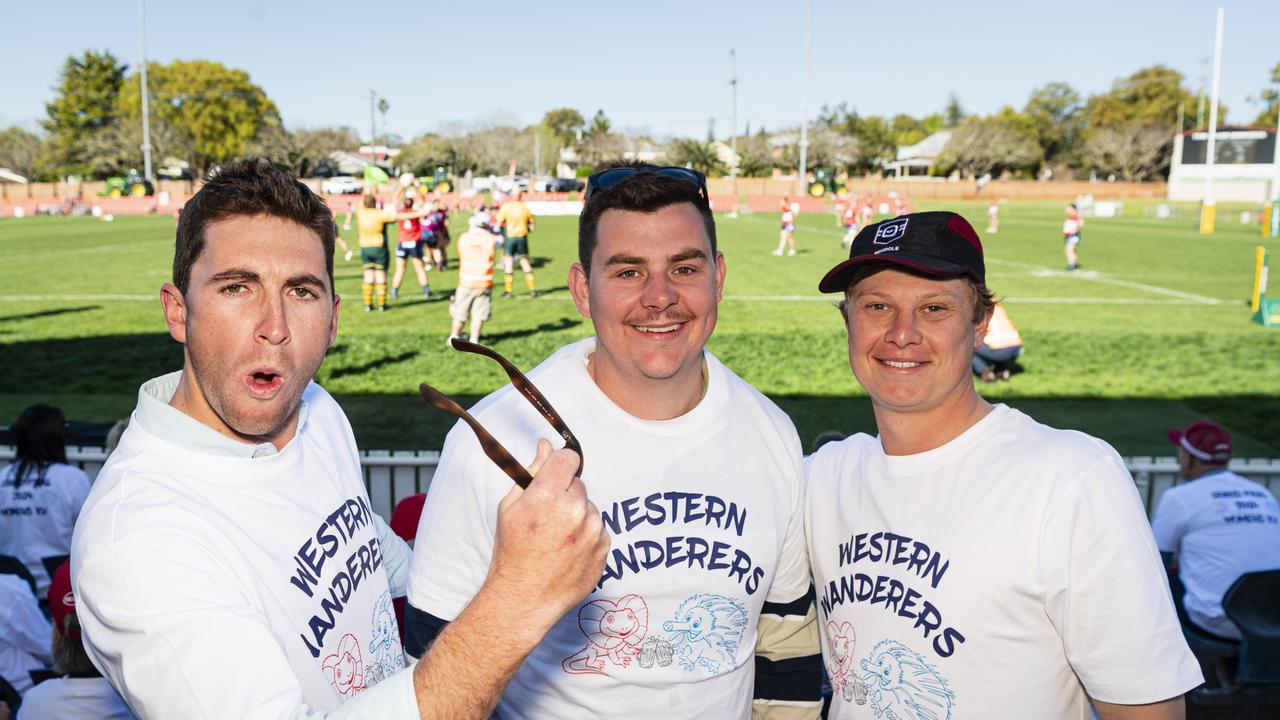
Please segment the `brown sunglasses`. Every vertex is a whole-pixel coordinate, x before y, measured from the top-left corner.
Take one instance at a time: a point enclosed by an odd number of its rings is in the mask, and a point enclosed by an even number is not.
[[[567,425],[543,395],[521,371],[497,352],[485,346],[454,338],[450,342],[454,349],[486,356],[498,362],[510,378],[513,385],[561,436],[565,443],[564,447],[576,452],[580,459],[578,473],[580,477],[584,463],[581,445]],[[420,387],[420,394],[426,402],[461,419],[473,430],[485,455],[522,488],[527,488],[533,478],[523,465],[517,460],[470,414],[454,400],[424,382]]]

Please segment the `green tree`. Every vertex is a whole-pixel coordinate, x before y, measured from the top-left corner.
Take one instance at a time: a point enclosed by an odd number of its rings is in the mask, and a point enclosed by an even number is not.
[[[861,116],[853,109],[842,103],[832,108],[824,107],[818,117],[819,129],[829,129],[836,137],[828,141],[827,149],[832,156],[830,162],[820,163],[853,173],[864,173],[876,170],[896,157],[897,145],[895,133],[890,122],[879,116]],[[814,166],[821,164],[815,160]]]
[[[896,145],[913,145],[921,141],[929,134],[926,130],[922,121],[906,114],[897,114],[890,121],[890,127]]]
[[[1043,159],[1043,152],[1036,140],[1028,120],[1007,107],[1002,113],[985,118],[971,116],[954,129],[947,145],[937,159],[939,165],[959,170],[965,176],[974,177],[989,173],[994,175],[1006,171],[1030,171]]]
[[[1046,161],[1076,164],[1079,159],[1079,147],[1084,131],[1087,117],[1081,97],[1069,84],[1062,82],[1051,82],[1033,91],[1022,112],[1030,119],[1037,141],[1043,150]]]
[[[86,156],[85,146],[112,127],[119,117],[119,98],[127,67],[109,52],[85,51],[81,56],[69,58],[64,62],[54,100],[46,104],[47,119],[41,123],[49,135],[49,156],[53,171],[60,176],[100,174],[109,168],[96,167]]]
[[[598,110],[584,131],[582,141],[578,147],[578,152],[584,163],[594,166],[604,161],[621,157],[623,150],[623,142],[622,137],[612,132],[612,124],[602,110]]]
[[[1184,109],[1183,129],[1189,129],[1194,123],[1194,113],[1184,112],[1195,107],[1196,96],[1181,86],[1184,78],[1180,72],[1162,65],[1156,65],[1138,71],[1129,76],[1116,81],[1109,92],[1089,98],[1086,108],[1089,130],[1100,127],[1121,127],[1136,123],[1140,125],[1155,123],[1172,127],[1176,125],[1180,106]],[[1219,105],[1219,120],[1226,116],[1226,108]]]
[[[281,124],[277,108],[260,87],[253,83],[245,71],[226,67],[216,62],[200,60],[188,61],[177,60],[167,65],[152,63],[148,71],[152,116],[170,125],[178,139],[179,147],[174,152],[188,161],[199,176],[212,166],[244,155],[252,142],[264,130]],[[119,95],[121,114],[129,118],[139,112],[139,75],[135,73],[128,78]]]
[[[45,144],[41,137],[16,126],[12,126],[0,131],[0,168],[6,168],[31,180],[44,179],[40,176],[44,170],[43,162],[46,151]]]
[[[1132,181],[1149,179],[1166,170],[1170,163],[1174,128],[1170,124],[1131,122],[1124,125],[1094,128],[1088,134],[1083,147],[1084,156],[1091,166],[1103,173],[1119,175],[1122,179]]]
[[[720,159],[713,142],[706,142],[690,139],[679,139],[670,144],[666,152],[667,160],[673,165],[686,166],[708,175],[723,175],[727,173],[727,167]]]
[[[551,110],[546,113],[541,122],[543,126],[549,129],[561,147],[573,147],[577,142],[579,133],[584,129],[585,121],[580,112],[572,108],[565,107]]]
[[[1269,82],[1271,86],[1263,89],[1260,93],[1259,100],[1267,105],[1254,121],[1254,125],[1274,128],[1277,124],[1277,115],[1280,111],[1280,62],[1277,62],[1271,73]]]

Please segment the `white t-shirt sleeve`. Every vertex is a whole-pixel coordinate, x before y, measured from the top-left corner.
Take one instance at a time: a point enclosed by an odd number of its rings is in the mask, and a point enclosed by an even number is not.
[[[15,591],[7,598],[9,607],[0,610],[0,638],[4,638],[6,644],[33,656],[46,663],[51,662],[51,625],[44,617],[26,582],[18,579],[14,576]]]
[[[1120,705],[1150,703],[1178,697],[1203,681],[1200,670],[1183,637],[1173,606],[1165,575],[1135,487],[1120,458],[1110,450],[1106,456],[1093,463],[1073,482],[1064,483],[1044,521],[1038,548],[1047,613],[1062,640],[1067,660],[1092,698]],[[1124,593],[1115,592],[1118,585],[1127,588]]]
[[[406,542],[397,535],[381,517],[375,514],[373,519],[382,555],[382,565],[387,573],[392,597],[404,597],[407,593],[409,575],[412,556],[412,551]]]
[[[297,678],[269,622],[242,589],[242,579],[195,538],[175,533],[138,533],[120,539],[79,561],[75,582],[78,615],[84,627],[86,651],[139,718],[315,718],[356,716],[395,718],[418,717],[411,680],[404,671],[369,690],[333,714],[306,707]]]
[[[1176,497],[1176,493],[1166,492],[1158,505],[1152,520],[1152,528],[1158,548],[1163,552],[1178,552],[1181,538],[1186,532],[1185,526],[1188,518],[1183,503]]]
[[[459,423],[446,439],[437,470],[432,479],[416,535],[409,598],[414,607],[451,622],[470,601],[482,585],[487,575],[493,549],[496,526],[497,499],[489,503],[487,489],[493,482],[493,472],[506,479],[484,454],[470,430]]]
[[[791,497],[790,519],[779,557],[779,564],[766,598],[767,603],[790,603],[804,596],[808,591],[811,581],[811,574],[805,538],[804,521],[802,512],[804,467],[797,437],[794,443],[794,461],[791,468],[791,477],[779,481],[797,489]]]

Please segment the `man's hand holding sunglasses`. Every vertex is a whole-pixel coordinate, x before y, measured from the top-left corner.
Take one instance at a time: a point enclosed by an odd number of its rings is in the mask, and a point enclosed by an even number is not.
[[[587,595],[600,579],[611,542],[595,505],[588,500],[585,487],[577,474],[580,463],[578,454],[566,448],[553,452],[550,442],[540,439],[536,458],[528,469],[533,478],[526,489],[515,484],[499,505],[495,543],[486,581],[463,612],[443,630],[414,672],[418,698],[434,698],[430,701],[418,700],[422,718],[487,718],[508,681],[549,629]],[[458,673],[458,663],[439,660],[465,658],[471,672]]]
[[[582,480],[576,476],[580,463],[579,455],[568,448],[554,451],[548,441],[540,439],[536,457],[529,469],[535,478],[526,490],[514,485],[498,506],[498,525],[493,553],[485,585],[501,585],[506,598],[524,598],[532,607],[521,609],[520,616],[538,636],[529,640],[536,643],[546,631],[590,592],[601,577],[610,542],[597,508],[589,499]]]

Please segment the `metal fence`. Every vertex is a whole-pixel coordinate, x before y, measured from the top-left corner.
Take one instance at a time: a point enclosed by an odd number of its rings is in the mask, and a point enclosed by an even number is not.
[[[439,461],[439,453],[432,451],[398,451],[372,450],[360,453],[365,482],[373,509],[388,520],[396,502],[405,497],[427,491]],[[1164,492],[1180,481],[1176,457],[1129,457],[1125,461],[1150,517]],[[1280,459],[1232,459],[1230,469],[1264,485],[1275,495],[1280,496]],[[106,451],[99,447],[67,447],[68,462],[83,468],[93,479],[106,460]],[[0,463],[6,463],[14,458],[14,447],[0,445]]]

